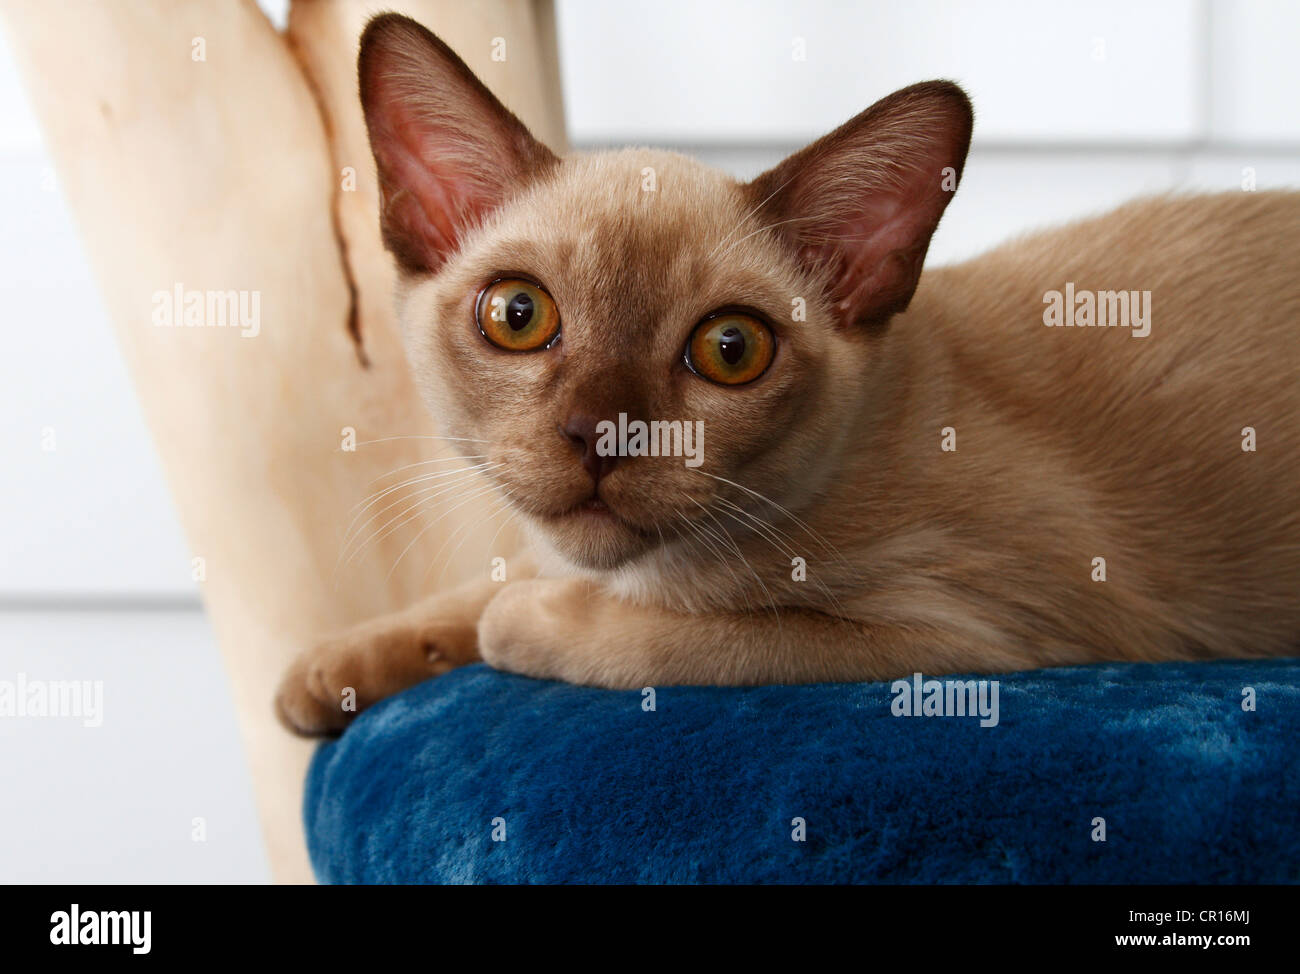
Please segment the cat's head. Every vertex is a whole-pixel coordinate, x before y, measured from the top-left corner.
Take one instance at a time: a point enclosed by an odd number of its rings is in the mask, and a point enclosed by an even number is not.
[[[854,426],[872,422],[861,411],[873,369],[873,338],[913,295],[929,240],[960,176],[973,124],[969,101],[956,85],[933,81],[895,93],[751,182],[745,184],[678,154],[638,149],[557,158],[500,104],[448,47],[412,20],[388,14],[371,22],[361,40],[360,91],[379,177],[383,237],[403,273],[398,312],[416,381],[446,435],[457,437],[549,545],[576,566],[602,570],[623,565],[689,531],[696,538],[723,520],[735,534],[753,497],[797,511],[834,475]],[[637,420],[657,444],[690,456],[638,455]]]

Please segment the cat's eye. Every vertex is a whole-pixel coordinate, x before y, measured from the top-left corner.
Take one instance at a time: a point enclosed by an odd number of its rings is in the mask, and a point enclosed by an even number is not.
[[[532,351],[548,347],[559,337],[560,321],[558,309],[550,295],[533,283],[520,279],[505,279],[493,282],[480,293],[476,309],[477,324],[484,337],[499,348],[511,351]]]
[[[721,313],[705,319],[695,329],[687,345],[685,361],[691,371],[711,381],[726,385],[741,385],[755,380],[765,372],[774,357],[775,341],[770,329],[755,317],[740,313]]]

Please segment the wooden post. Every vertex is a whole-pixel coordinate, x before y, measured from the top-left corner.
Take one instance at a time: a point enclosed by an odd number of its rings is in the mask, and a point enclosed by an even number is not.
[[[204,559],[203,599],[227,663],[275,880],[311,882],[300,817],[302,776],[313,746],[280,730],[270,705],[279,677],[295,654],[321,634],[397,608],[486,569],[492,553],[510,543],[487,500],[472,501],[428,530],[420,519],[378,538],[354,562],[335,568],[358,502],[387,481],[371,482],[396,468],[445,455],[409,378],[392,314],[392,271],[378,239],[376,183],[356,92],[355,47],[370,5],[329,0],[294,4],[287,34],[279,34],[250,0],[243,2],[3,0],[9,37],[119,338],[194,556]],[[564,139],[552,13],[548,0],[500,0],[470,5],[448,0],[384,4],[414,16],[446,40],[543,141],[562,152]],[[179,287],[181,295],[237,292],[256,323],[218,327],[208,310],[202,327],[158,324]],[[505,38],[506,60],[492,60],[493,39]]]

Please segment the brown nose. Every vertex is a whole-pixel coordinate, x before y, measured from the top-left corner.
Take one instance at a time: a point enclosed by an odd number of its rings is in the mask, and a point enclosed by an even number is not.
[[[566,437],[579,455],[583,466],[592,478],[594,484],[598,485],[602,477],[606,476],[616,465],[618,459],[617,455],[601,456],[596,450],[600,438],[597,430],[598,420],[586,414],[575,414],[568,419],[561,429],[561,433]]]

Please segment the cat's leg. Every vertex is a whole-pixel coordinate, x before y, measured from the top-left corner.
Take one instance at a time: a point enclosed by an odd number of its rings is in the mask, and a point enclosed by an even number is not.
[[[503,589],[503,583],[478,579],[419,602],[407,609],[373,619],[325,640],[299,655],[283,678],[276,699],[276,710],[284,726],[300,734],[317,735],[340,730],[365,708],[412,685],[478,659],[477,624],[485,605]]]
[[[654,685],[693,684],[739,685],[788,682],[795,683],[892,679],[918,671],[929,673],[1015,668],[1017,660],[1002,647],[971,644],[947,634],[842,619],[809,610],[785,610],[778,616],[759,610],[746,614],[687,614],[618,600],[593,583],[576,579],[541,579],[519,583],[499,592],[483,613],[478,630],[481,657],[495,668],[537,677],[610,688],[636,688]]]

